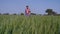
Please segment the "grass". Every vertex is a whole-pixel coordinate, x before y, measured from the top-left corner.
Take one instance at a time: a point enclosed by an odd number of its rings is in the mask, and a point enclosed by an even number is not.
[[[21,15],[23,16],[19,15],[0,15],[0,34],[60,34],[60,16],[32,16],[28,17]]]

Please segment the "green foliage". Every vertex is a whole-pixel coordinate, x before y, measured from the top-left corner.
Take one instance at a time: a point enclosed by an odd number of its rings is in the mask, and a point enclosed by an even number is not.
[[[53,11],[53,9],[48,9],[44,12],[48,13],[48,15],[56,15],[56,12]]]
[[[21,13],[21,15],[24,15],[24,13]]]
[[[35,15],[37,16],[34,15],[29,17],[22,15],[0,15],[0,34],[60,34],[60,16],[39,16]]]

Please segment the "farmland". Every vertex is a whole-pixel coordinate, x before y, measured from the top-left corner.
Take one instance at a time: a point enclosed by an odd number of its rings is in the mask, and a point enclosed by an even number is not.
[[[34,16],[36,15],[28,17],[27,16],[19,15],[0,15],[0,34],[60,34],[60,16],[36,16],[38,15]]]

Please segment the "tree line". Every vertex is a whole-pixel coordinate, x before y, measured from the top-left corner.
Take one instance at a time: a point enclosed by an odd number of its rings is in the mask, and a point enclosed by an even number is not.
[[[44,12],[48,14],[43,14],[45,15],[51,15],[56,16],[54,15],[60,16],[60,14],[56,14],[58,13],[52,10],[54,9],[48,9]],[[5,13],[3,15],[11,15],[9,13]],[[32,15],[36,15],[38,14],[32,13],[30,14]],[[13,15],[17,15],[15,12]],[[22,15],[24,15],[24,13],[19,14]],[[1,16],[2,14],[0,12],[0,14]],[[40,13],[39,15],[41,15]]]

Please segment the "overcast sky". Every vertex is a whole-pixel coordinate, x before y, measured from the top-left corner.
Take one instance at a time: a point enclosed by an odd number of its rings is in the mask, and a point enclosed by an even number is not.
[[[0,13],[8,13],[12,14],[15,13],[19,14],[23,12],[23,14],[25,10],[25,6],[28,5],[30,8],[31,12],[39,14],[44,14],[46,9],[50,9],[49,8],[54,10],[55,12],[60,13],[60,0],[0,0]]]

